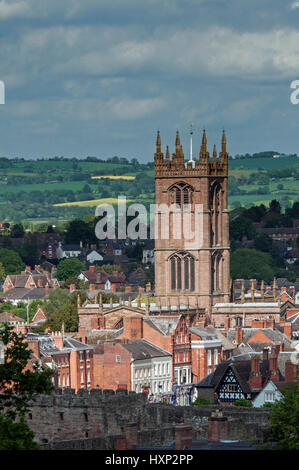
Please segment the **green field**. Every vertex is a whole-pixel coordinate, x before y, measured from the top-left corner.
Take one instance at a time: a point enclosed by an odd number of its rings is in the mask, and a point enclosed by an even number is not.
[[[12,160],[3,159],[0,163],[0,220],[6,220],[10,221],[19,220],[46,222],[53,219],[68,220],[93,211],[92,207],[100,200],[107,199],[114,200],[120,195],[126,195],[128,201],[141,202],[147,205],[154,202],[154,176],[153,163],[149,164],[127,163],[119,159],[120,163],[70,159],[66,160]],[[278,199],[283,207],[287,207],[299,198],[299,157],[282,157],[278,158],[252,158],[229,160],[230,191],[229,196],[229,209],[239,204],[246,206],[263,203],[267,206],[272,199]],[[26,193],[22,198],[20,192]]]

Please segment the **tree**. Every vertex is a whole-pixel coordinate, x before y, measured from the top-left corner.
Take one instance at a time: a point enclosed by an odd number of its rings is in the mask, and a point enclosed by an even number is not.
[[[11,237],[14,238],[22,238],[24,236],[25,232],[22,224],[20,223],[14,225],[11,230]]]
[[[86,268],[85,264],[76,258],[68,258],[70,259],[65,259],[61,261],[58,265],[57,270],[57,279],[60,280],[64,280],[78,276],[78,274],[82,271],[86,269]]]
[[[4,282],[4,281],[6,277],[6,275],[4,267],[2,263],[0,263],[0,281],[1,283]]]
[[[0,388],[1,392],[0,399],[0,450],[27,450],[36,449],[37,445],[33,440],[33,434],[26,422],[24,418],[26,413],[29,409],[31,401],[35,399],[35,394],[50,394],[53,389],[51,378],[53,371],[42,367],[37,361],[29,368],[28,363],[32,355],[32,351],[28,348],[28,344],[25,340],[24,335],[15,333],[11,327],[6,325],[0,331],[0,340],[4,345],[5,349],[4,364],[0,364]]]
[[[190,403],[190,405],[195,406],[200,406],[209,405],[211,404],[210,400],[207,399],[203,397],[197,397],[195,401]]]
[[[6,274],[17,274],[25,268],[25,265],[22,260],[18,253],[17,254],[14,250],[10,250],[5,248],[0,248],[0,262],[3,266]]]
[[[231,255],[231,275],[233,279],[243,278],[244,279],[249,279],[251,278],[260,280],[264,280],[268,283],[274,276],[273,261],[271,255],[267,253],[253,249],[236,249]]]
[[[251,401],[244,399],[240,398],[242,399],[239,399],[234,402],[234,406],[245,407],[253,407],[253,405]]]
[[[78,327],[78,315],[77,306],[70,302],[69,302],[61,307],[48,317],[46,324],[46,326],[51,328],[52,331],[61,331],[62,327],[62,323],[64,323],[64,327],[66,332],[72,332],[77,331]]]
[[[238,217],[230,222],[230,237],[231,239],[240,240],[245,236],[249,239],[253,239],[256,233],[252,222],[249,218],[243,217],[243,213],[242,215]]]
[[[299,450],[299,390],[298,385],[286,385],[281,391],[284,397],[279,401],[274,403],[271,409],[270,419],[271,431],[271,435],[270,439],[278,442],[276,449],[291,450]]]

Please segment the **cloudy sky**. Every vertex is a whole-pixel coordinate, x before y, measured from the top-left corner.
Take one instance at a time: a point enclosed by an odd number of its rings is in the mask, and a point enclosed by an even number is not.
[[[186,155],[189,147],[188,129],[191,120],[194,125],[194,153],[198,154],[202,127],[206,128],[210,153],[214,142],[219,145],[223,126],[227,131],[229,152],[233,154],[268,150],[299,153],[299,105],[290,104],[291,82],[299,79],[299,1],[284,0],[30,0],[0,0],[0,78],[6,86],[6,103],[0,106],[0,156],[25,158],[58,155],[82,157],[89,155],[105,158],[115,155],[147,161],[152,160],[157,127],[161,132],[163,145],[174,147],[175,131],[179,127]]]

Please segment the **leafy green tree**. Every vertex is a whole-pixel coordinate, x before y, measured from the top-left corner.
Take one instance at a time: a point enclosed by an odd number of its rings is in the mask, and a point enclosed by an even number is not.
[[[76,258],[70,258],[68,259],[63,259],[63,260],[59,262],[57,269],[57,279],[60,280],[64,280],[78,276],[78,274],[86,269],[85,264]]]
[[[256,233],[252,222],[249,218],[243,217],[243,214],[230,222],[230,238],[236,240],[240,240],[245,236],[249,239],[253,239]]]
[[[197,397],[195,401],[190,403],[190,405],[195,406],[200,406],[209,405],[211,404],[210,400],[207,399],[203,397]]]
[[[241,278],[245,279],[249,279],[251,278],[260,280],[264,280],[268,282],[274,277],[273,261],[271,255],[254,249],[236,249],[231,255],[231,275],[233,279]]]
[[[11,237],[14,238],[22,238],[24,236],[25,232],[22,224],[20,223],[13,225],[12,229],[11,230]]]
[[[251,401],[244,399],[240,398],[242,399],[239,399],[234,402],[234,406],[245,407],[253,407],[253,405]]]
[[[62,323],[64,323],[64,327],[66,332],[72,332],[77,331],[78,327],[78,313],[76,305],[70,302],[62,306],[48,317],[47,323],[47,327],[49,327],[53,331],[61,331]]]
[[[18,253],[17,254],[14,250],[10,250],[5,248],[0,248],[0,262],[2,265],[4,269],[6,274],[17,274],[21,272],[25,267],[25,265],[22,260]]]
[[[25,421],[25,413],[29,410],[31,401],[34,401],[36,394],[50,394],[53,389],[51,378],[53,371],[44,368],[37,361],[33,365],[33,371],[28,366],[28,362],[32,356],[32,352],[29,348],[24,336],[16,333],[7,324],[0,331],[0,339],[5,347],[4,363],[0,365],[0,388],[1,392],[0,399],[0,450],[27,450],[36,449],[37,445],[33,440],[34,435]]]
[[[0,281],[1,283],[4,282],[4,281],[6,277],[6,275],[4,267],[2,263],[0,263]]]
[[[272,432],[270,439],[278,442],[277,449],[288,450],[299,450],[299,390],[298,385],[286,385],[281,391],[284,396],[280,401],[274,403],[272,407],[271,407],[270,422]]]

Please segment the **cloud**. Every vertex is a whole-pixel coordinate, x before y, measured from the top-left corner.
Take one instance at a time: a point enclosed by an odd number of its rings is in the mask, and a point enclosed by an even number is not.
[[[26,0],[15,2],[8,2],[5,0],[1,0],[0,3],[0,20],[4,20],[12,18],[23,15],[23,14],[28,12],[29,8],[28,9],[29,5],[26,1]]]
[[[294,9],[299,8],[299,1],[295,1],[297,2],[293,2],[291,5],[291,9]]]

